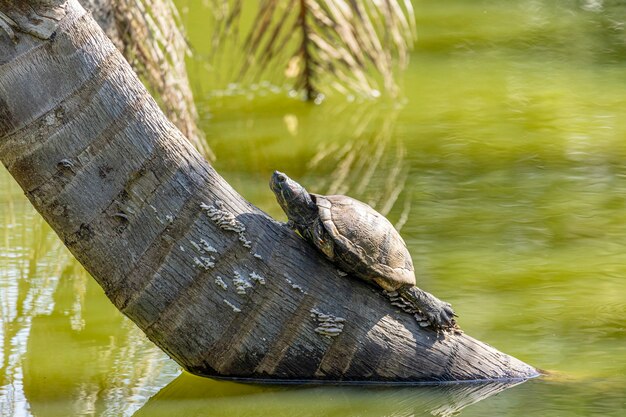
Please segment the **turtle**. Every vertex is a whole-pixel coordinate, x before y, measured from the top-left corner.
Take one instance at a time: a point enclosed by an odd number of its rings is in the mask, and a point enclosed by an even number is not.
[[[276,197],[279,204],[288,217],[288,226],[297,232],[321,252],[342,271],[379,286],[389,294],[401,298],[405,304],[418,310],[425,319],[427,324],[437,330],[456,329],[455,314],[450,304],[441,300],[417,287],[414,269],[411,256],[402,237],[388,220],[369,205],[345,195],[322,195],[310,193],[298,183],[280,171],[275,171],[271,177],[270,186]]]

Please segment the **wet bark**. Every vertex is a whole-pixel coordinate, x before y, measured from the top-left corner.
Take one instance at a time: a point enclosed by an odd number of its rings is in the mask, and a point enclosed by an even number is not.
[[[285,226],[276,222],[241,197],[214,170],[165,117],[116,48],[75,0],[58,7],[54,19],[48,11],[37,16],[55,29],[54,35],[38,34],[39,38],[20,32],[16,43],[0,30],[0,158],[36,208],[82,264],[99,283],[115,306],[137,324],[148,337],[188,371],[203,376],[273,381],[414,382],[524,378],[535,376],[537,370],[462,333],[441,334],[419,327],[411,315],[395,310],[377,289],[353,278],[340,276],[337,269]],[[5,0],[0,5],[0,9],[13,18],[24,12]]]

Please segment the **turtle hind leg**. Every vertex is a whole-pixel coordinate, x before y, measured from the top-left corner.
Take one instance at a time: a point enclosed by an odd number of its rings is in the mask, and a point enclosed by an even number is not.
[[[404,300],[408,301],[411,304],[424,316],[430,325],[437,330],[444,330],[456,328],[456,322],[454,318],[456,315],[450,304],[439,299],[429,293],[422,290],[415,286],[404,287],[397,290]]]

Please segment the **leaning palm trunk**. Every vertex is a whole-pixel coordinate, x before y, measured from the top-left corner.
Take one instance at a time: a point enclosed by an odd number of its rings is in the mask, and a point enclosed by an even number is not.
[[[537,375],[533,368],[462,333],[439,334],[418,326],[411,315],[396,311],[377,290],[350,277],[344,277],[305,242],[239,196],[168,121],[117,50],[76,0],[40,14],[59,18],[59,22],[40,15],[36,28],[13,2],[1,1],[0,8],[13,23],[47,41],[20,32],[16,44],[0,33],[0,158],[34,205],[75,256],[104,289],[113,304],[139,326],[147,336],[187,370],[198,375],[259,380],[305,381],[405,382],[507,378],[525,378]]]

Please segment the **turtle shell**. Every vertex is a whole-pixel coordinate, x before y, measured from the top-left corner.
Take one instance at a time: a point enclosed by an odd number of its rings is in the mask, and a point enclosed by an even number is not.
[[[403,239],[390,222],[382,215],[366,204],[352,198],[341,195],[324,196],[312,194],[319,210],[320,220],[333,241],[334,254],[333,259],[342,269],[355,274],[366,280],[374,281],[387,290],[391,291],[407,285],[415,286],[415,277],[412,259]]]

